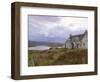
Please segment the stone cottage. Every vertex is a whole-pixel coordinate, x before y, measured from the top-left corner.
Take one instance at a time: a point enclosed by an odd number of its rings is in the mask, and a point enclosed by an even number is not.
[[[86,30],[83,34],[74,35],[70,35],[68,39],[66,40],[65,44],[65,48],[73,48],[71,49],[76,48],[87,48],[88,46],[88,34]]]

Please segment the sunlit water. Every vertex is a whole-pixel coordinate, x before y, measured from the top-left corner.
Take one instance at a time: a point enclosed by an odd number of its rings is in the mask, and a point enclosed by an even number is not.
[[[28,50],[48,50],[50,47],[49,46],[41,45],[40,46],[30,47],[29,46]]]

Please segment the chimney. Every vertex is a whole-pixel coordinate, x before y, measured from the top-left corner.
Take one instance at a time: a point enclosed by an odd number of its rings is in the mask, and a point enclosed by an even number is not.
[[[71,40],[72,36],[70,33],[70,38]]]
[[[84,34],[87,34],[87,30],[85,30]]]

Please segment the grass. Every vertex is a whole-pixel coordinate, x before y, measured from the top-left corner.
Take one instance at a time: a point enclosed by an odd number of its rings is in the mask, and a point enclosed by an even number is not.
[[[78,64],[87,64],[87,49],[74,49],[60,48],[51,48],[51,49],[43,51],[39,51],[29,50],[28,53],[28,66],[41,66],[56,65],[63,65]]]

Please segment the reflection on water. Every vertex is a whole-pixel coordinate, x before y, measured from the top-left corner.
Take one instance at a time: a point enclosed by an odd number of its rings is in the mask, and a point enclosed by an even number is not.
[[[47,50],[51,47],[43,45],[42,45],[38,46],[32,47],[28,47],[28,50]]]

